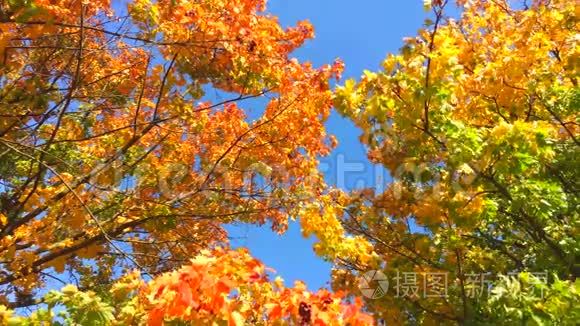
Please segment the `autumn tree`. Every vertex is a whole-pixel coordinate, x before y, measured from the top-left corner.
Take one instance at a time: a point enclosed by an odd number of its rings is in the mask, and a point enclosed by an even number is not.
[[[162,274],[148,283],[143,280],[138,270],[128,273],[116,281],[105,295],[89,290],[82,291],[72,283],[58,290],[51,290],[44,298],[47,308],[38,309],[26,317],[17,315],[0,305],[0,320],[3,324],[34,325],[44,322],[55,323],[59,318],[69,325],[183,325],[229,325],[233,326],[252,325],[347,325],[357,326],[371,325],[374,319],[361,312],[362,301],[357,298],[353,304],[344,304],[344,294],[322,289],[315,293],[308,292],[304,283],[298,281],[293,288],[286,288],[281,277],[270,283],[264,264],[250,256],[246,250],[240,249],[235,251],[218,249],[204,250],[187,265],[177,270]]]
[[[359,306],[343,306],[341,294],[309,294],[303,286],[292,290],[269,282],[261,264],[246,254],[214,249],[228,245],[223,225],[236,222],[263,224],[269,221],[276,232],[284,232],[289,216],[296,216],[303,203],[319,195],[324,185],[316,169],[318,156],[326,155],[335,143],[322,126],[332,105],[329,79],[339,76],[342,66],[340,62],[318,68],[290,57],[290,53],[314,34],[308,22],[284,29],[265,10],[265,0],[192,1],[172,0],[119,2],[72,0],[13,0],[0,3],[0,300],[3,321],[26,322],[9,310],[45,303],[65,305],[68,321],[103,323],[129,318],[126,313],[153,314],[141,320],[157,324],[172,318],[210,322],[210,317],[238,325],[250,318],[261,320],[269,313],[274,321],[294,316],[296,322],[319,318],[337,324],[347,321],[338,316],[356,316]],[[127,270],[136,270],[145,277],[127,300],[137,307],[116,311],[110,288]],[[28,322],[52,319],[51,310],[38,310]],[[60,292],[42,293],[72,282]]]
[[[366,259],[327,250],[322,252],[339,263],[334,273],[334,286],[357,292],[355,275],[378,268],[390,278],[391,285],[385,298],[367,301],[368,307],[389,324],[414,323],[437,324],[528,324],[573,325],[580,319],[578,283],[580,252],[578,194],[580,140],[578,114],[580,95],[578,84],[578,11],[574,1],[546,0],[519,3],[502,0],[462,0],[455,3],[446,1],[426,1],[426,7],[433,13],[416,36],[406,38],[400,53],[387,56],[381,72],[366,71],[359,82],[350,80],[336,90],[335,103],[340,113],[352,120],[362,131],[361,140],[368,148],[368,159],[389,169],[394,181],[381,193],[372,188],[355,192],[337,202],[342,211],[337,214],[343,233],[359,238],[367,247]],[[429,273],[443,273],[448,279],[446,296],[425,297],[422,283]],[[395,279],[405,273],[416,275],[419,294],[403,295],[397,291]],[[495,287],[489,293],[487,286],[474,282],[473,275],[485,274]],[[323,237],[318,246],[333,248],[333,239]],[[547,282],[542,282],[533,274],[547,272]],[[502,277],[514,272],[516,277]]]

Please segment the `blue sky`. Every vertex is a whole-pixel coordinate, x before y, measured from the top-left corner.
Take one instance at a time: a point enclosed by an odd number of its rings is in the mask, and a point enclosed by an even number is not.
[[[268,11],[280,18],[280,23],[284,26],[290,26],[300,20],[307,19],[314,25],[316,37],[294,54],[302,61],[310,61],[317,65],[329,64],[337,57],[341,58],[346,64],[343,80],[347,78],[358,78],[365,69],[378,70],[387,53],[397,52],[401,45],[403,37],[415,35],[422,24],[426,14],[421,0],[371,0],[357,1],[347,0],[269,0]],[[274,269],[290,285],[296,280],[304,280],[311,289],[317,289],[328,285],[330,265],[314,255],[312,248],[313,239],[303,239],[298,224],[291,224],[287,233],[280,237],[264,228],[238,226],[229,228],[234,245],[248,247],[255,256]],[[360,130],[334,112],[327,123],[328,131],[336,136],[339,141],[339,145],[331,156],[322,160],[327,182],[349,189],[361,183],[368,185],[383,173],[367,163],[364,147],[358,141]],[[343,179],[337,177],[337,166],[340,162],[354,170],[362,168],[360,172],[349,172]]]

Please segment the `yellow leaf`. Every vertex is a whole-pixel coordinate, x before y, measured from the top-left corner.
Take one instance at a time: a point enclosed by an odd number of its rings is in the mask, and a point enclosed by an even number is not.
[[[93,245],[82,249],[77,252],[77,255],[81,258],[87,259],[95,257],[98,253],[100,249],[100,247],[96,245]]]
[[[230,316],[229,322],[229,326],[243,326],[245,322],[245,318],[238,312],[237,311],[233,311]]]
[[[63,294],[70,295],[75,294],[77,291],[78,293],[78,288],[74,285],[72,284],[68,284],[62,288],[61,291]]]
[[[65,269],[66,263],[66,257],[64,256],[60,256],[55,259],[49,262],[48,265],[48,266],[53,267],[56,272],[59,273],[63,273]]]

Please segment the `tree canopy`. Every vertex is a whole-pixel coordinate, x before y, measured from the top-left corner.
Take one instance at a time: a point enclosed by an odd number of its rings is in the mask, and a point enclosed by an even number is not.
[[[460,18],[446,15],[447,1],[426,2],[433,14],[416,36],[407,38],[400,53],[387,56],[381,72],[366,71],[360,81],[349,80],[336,90],[335,104],[338,110],[357,124],[362,131],[361,141],[367,146],[370,160],[388,168],[395,181],[381,194],[369,188],[353,195],[345,205],[344,230],[368,240],[376,257],[374,262],[347,261],[337,271],[337,286],[341,287],[352,271],[380,268],[388,275],[400,272],[445,273],[449,280],[448,297],[434,298],[413,295],[403,298],[370,302],[386,319],[469,323],[513,323],[532,320],[568,325],[579,319],[577,286],[580,252],[578,197],[579,164],[578,113],[580,97],[578,86],[578,23],[575,5],[568,1],[536,1],[522,8],[514,7],[507,1],[458,1]],[[549,274],[550,294],[542,299],[530,292],[498,287],[495,296],[472,296],[474,274],[489,273],[491,277],[521,272]]]
[[[0,3],[0,323],[12,325],[381,325],[419,324],[452,325],[574,325],[580,318],[579,156],[578,7],[570,0],[537,0],[515,4],[506,0],[424,1],[429,18],[415,36],[406,38],[399,53],[387,55],[379,72],[365,71],[360,80],[348,79],[332,90],[332,79],[341,79],[342,61],[317,67],[293,58],[292,53],[315,35],[307,20],[285,29],[266,9],[266,0],[133,0],[126,4],[105,0],[11,0]],[[309,291],[302,281],[289,288],[244,248],[231,248],[225,226],[232,223],[269,224],[274,232],[284,233],[290,219],[298,219],[304,236],[315,236],[315,253],[333,263],[332,290]],[[329,187],[318,169],[319,159],[330,154],[337,140],[324,129],[332,108],[355,124],[372,163],[386,167],[394,179],[383,192],[374,187],[352,190]],[[361,292],[361,283],[382,274],[392,282],[378,298]]]

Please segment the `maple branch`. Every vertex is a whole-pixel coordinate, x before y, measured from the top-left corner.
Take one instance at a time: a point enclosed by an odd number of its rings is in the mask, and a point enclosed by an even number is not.
[[[134,145],[156,125],[160,121],[152,121],[138,134],[129,139],[129,141],[113,155],[107,158],[103,163],[99,165],[70,185],[70,189],[74,189],[87,182],[99,174],[111,165],[129,149]],[[0,233],[0,238],[2,238],[13,233],[18,227],[25,224],[46,210],[51,204],[60,200],[66,196],[69,193],[68,188],[62,191],[61,191],[48,200],[42,205],[31,211],[21,218],[5,226]]]
[[[145,86],[147,79],[148,72],[148,68],[150,64],[151,57],[150,53],[147,58],[147,60],[144,73],[143,74],[143,78],[141,87],[140,92],[137,103],[136,110],[133,121],[133,123],[134,135],[137,131],[137,121],[142,102],[143,96],[144,96]]]
[[[135,36],[131,36],[123,33],[115,32],[93,26],[84,26],[73,24],[60,22],[38,21],[17,21],[13,19],[4,17],[0,17],[0,23],[12,23],[24,25],[53,25],[68,28],[81,28],[117,37],[159,46],[187,46],[208,43],[230,42],[239,41],[235,39],[218,39],[214,40],[192,41],[185,41],[187,42],[177,41],[167,42],[148,39]]]
[[[544,103],[544,107],[550,114],[560,125],[566,132],[577,146],[580,146],[580,142],[576,137],[572,131],[567,127],[567,123],[563,121],[561,117],[553,111],[547,103]]]
[[[410,302],[418,308],[423,311],[426,312],[431,315],[444,319],[459,322],[461,323],[462,319],[458,317],[449,315],[445,313],[435,311],[424,306],[417,300],[414,300],[409,298],[405,298],[406,301]]]
[[[112,238],[110,237],[98,218],[96,218],[91,210],[80,196],[56,170],[50,166],[34,157],[23,152],[10,145],[5,142],[3,142],[5,146],[10,148],[21,155],[28,157],[36,161],[44,166],[54,174],[58,177],[65,186],[73,195],[77,201],[78,201],[89,216],[97,226],[106,241],[118,252],[122,255],[130,260],[137,266],[140,266],[137,262],[132,260],[129,255],[122,250],[114,243]],[[0,141],[4,141],[1,138]]]
[[[444,270],[444,266],[436,262],[430,260],[422,256],[415,251],[408,247],[404,243],[400,243],[399,246],[403,246],[406,250],[414,255],[414,257],[406,253],[394,246],[386,242],[372,234],[369,228],[363,227],[361,223],[347,210],[343,210],[350,218],[349,220],[354,222],[357,226],[356,229],[352,227],[346,226],[350,232],[360,233],[372,240],[382,245],[389,250],[396,254],[400,256],[408,259],[412,262],[417,266],[421,266],[421,261],[435,268]]]
[[[179,52],[176,52],[173,56],[167,69],[162,79],[159,92],[157,99],[152,116],[152,121],[156,121],[157,120],[158,110],[160,106],[161,100],[162,100],[165,87],[168,77],[174,64],[175,63],[178,56]]]
[[[443,10],[447,3],[447,0],[442,4],[433,9],[436,16],[433,30],[430,37],[430,42],[428,47],[429,51],[427,58],[426,70],[425,81],[424,85],[426,100],[425,98],[423,112],[424,110],[424,122],[423,129],[429,130],[429,106],[431,97],[429,87],[430,89],[430,78],[432,62],[432,53],[434,49],[435,45],[435,39],[441,20],[443,16]]]
[[[238,136],[230,145],[220,156],[215,162],[198,189],[187,193],[174,199],[171,203],[179,202],[185,198],[195,194],[203,190],[205,186],[208,182],[215,170],[219,164],[237,145],[241,140],[251,132],[256,130],[265,125],[273,121],[290,107],[294,102],[298,100],[298,96],[297,98],[292,99],[289,104],[272,116],[272,118],[267,119],[253,126]]]
[[[38,259],[31,264],[31,268],[25,270],[18,274],[12,274],[0,279],[0,285],[9,283],[27,276],[40,270],[41,266],[59,257],[71,254],[82,249],[94,244],[98,243],[107,239],[104,233],[98,233],[100,234],[87,238],[83,235],[79,236],[78,239],[84,239],[84,240],[68,247],[64,248],[59,251],[54,251]],[[107,233],[108,238],[112,238],[118,236],[126,232],[127,229],[133,229],[159,217],[163,217],[165,215],[151,215],[143,218],[130,221],[122,224]],[[215,215],[200,215],[202,216],[189,215],[199,220],[211,219],[215,218]],[[226,217],[231,215],[222,215]],[[238,212],[232,214],[238,214]]]
[[[525,266],[524,265],[521,259],[520,259],[513,253],[508,251],[508,247],[521,247],[521,244],[517,243],[507,243],[501,240],[485,234],[485,233],[478,229],[479,236],[471,235],[467,234],[463,234],[462,237],[470,239],[477,240],[479,244],[488,247],[493,250],[496,250],[507,257],[514,262],[517,269],[523,270]]]

